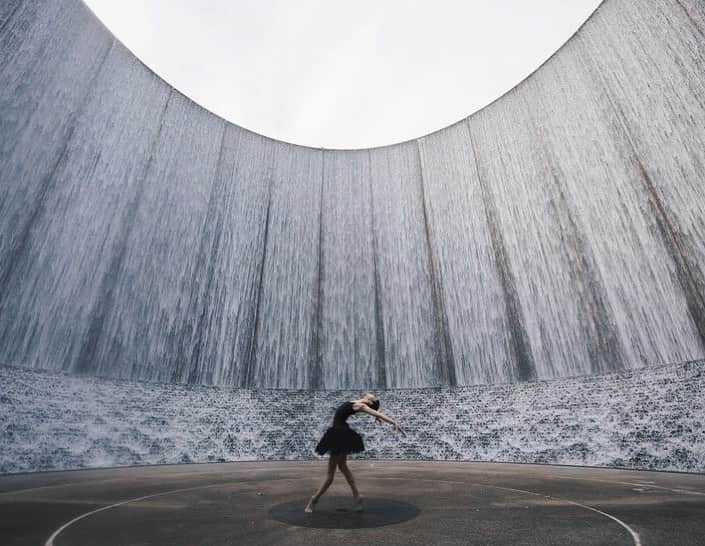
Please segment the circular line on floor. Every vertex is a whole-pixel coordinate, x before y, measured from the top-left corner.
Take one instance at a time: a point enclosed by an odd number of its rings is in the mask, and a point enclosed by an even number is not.
[[[416,481],[431,481],[441,483],[448,483],[470,485],[524,493],[545,498],[563,501],[585,509],[590,510],[613,520],[625,529],[631,536],[635,546],[642,546],[639,535],[627,524],[615,516],[588,505],[579,503],[570,499],[548,495],[532,491],[480,483],[454,480],[448,480],[421,478],[415,478]],[[400,480],[404,478],[388,478],[382,477],[377,479]]]
[[[243,480],[234,480],[203,485],[186,488],[181,488],[143,496],[126,500],[99,508],[80,515],[67,522],[57,529],[45,542],[45,546],[54,546],[54,541],[62,532],[75,523],[88,517],[107,510],[135,502],[139,502],[148,499],[168,495],[170,494],[222,486],[237,483],[243,483]],[[276,480],[283,479],[292,480],[309,479],[307,478],[280,478]],[[262,481],[276,481],[274,480],[259,480]]]
[[[639,535],[627,524],[615,516],[588,505],[583,504],[573,500],[544,494],[532,491],[467,481],[421,478],[415,477],[415,481],[427,481],[477,486],[517,492],[563,501],[599,514],[614,521],[624,528],[630,535],[635,546],[642,546]],[[186,488],[181,488],[143,496],[126,500],[99,508],[80,515],[67,522],[57,529],[46,541],[44,546],[55,546],[54,541],[67,528],[81,520],[101,512],[135,502],[139,502],[148,499],[183,492],[216,487],[243,482],[240,480],[221,482]],[[406,478],[386,477],[377,477],[378,480],[403,480]],[[288,480],[309,479],[307,478],[283,478]],[[260,480],[264,481],[277,481],[275,480]]]

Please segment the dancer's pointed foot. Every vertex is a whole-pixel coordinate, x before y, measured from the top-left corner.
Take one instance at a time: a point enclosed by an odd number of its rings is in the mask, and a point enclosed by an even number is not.
[[[363,503],[363,498],[361,495],[357,495],[359,496],[355,499],[355,511],[357,512],[361,512],[364,510]]]
[[[305,508],[305,512],[308,513],[312,513],[314,512],[314,508],[317,501],[318,500],[314,500],[314,497],[311,497],[306,507]]]

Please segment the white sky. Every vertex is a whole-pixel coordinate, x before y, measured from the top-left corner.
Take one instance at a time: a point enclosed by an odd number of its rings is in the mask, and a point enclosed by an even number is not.
[[[598,6],[601,0],[358,0],[352,1],[320,0],[84,0],[103,22],[141,59],[167,81],[206,108],[235,123],[265,135],[290,142],[324,148],[357,148],[401,142],[440,129],[478,110],[517,84],[557,50]]]

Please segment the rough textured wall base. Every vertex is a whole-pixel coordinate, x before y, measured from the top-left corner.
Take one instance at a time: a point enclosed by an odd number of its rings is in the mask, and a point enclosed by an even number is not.
[[[368,449],[362,457],[451,460],[473,460],[603,466],[695,472],[705,472],[705,400],[705,360],[632,372],[530,383],[455,388],[390,390],[380,392],[384,410],[402,421],[408,434],[403,437],[374,425],[369,418],[352,417],[351,424],[363,434]],[[135,383],[43,373],[0,366],[3,393],[0,397],[0,473],[147,464],[314,458],[313,447],[328,425],[337,404],[360,393],[351,391],[248,390],[214,387]]]

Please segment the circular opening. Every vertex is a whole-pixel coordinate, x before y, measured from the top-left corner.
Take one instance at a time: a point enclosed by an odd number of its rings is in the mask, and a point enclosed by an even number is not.
[[[86,0],[88,5],[122,42],[161,77],[204,107],[237,124],[270,137],[294,143],[327,148],[361,148],[384,145],[416,138],[452,124],[491,102],[520,82],[566,42],[598,5],[600,0],[552,0],[488,2],[420,2],[363,0],[348,3],[305,0],[298,2],[212,0],[206,3],[165,0],[140,1]]]

